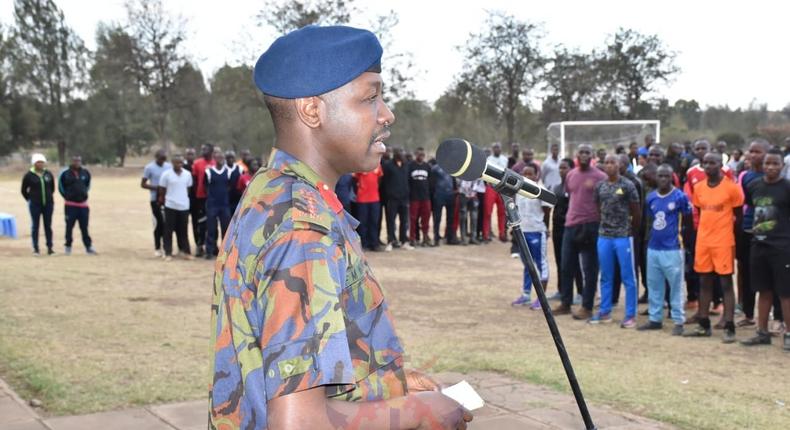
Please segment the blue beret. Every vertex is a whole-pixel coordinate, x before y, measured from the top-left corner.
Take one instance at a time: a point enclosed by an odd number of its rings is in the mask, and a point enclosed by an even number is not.
[[[254,80],[258,88],[265,94],[281,98],[292,99],[320,95],[340,87],[367,71],[379,72],[383,49],[377,37],[370,31],[344,26],[315,26],[311,25],[292,32],[278,38],[259,58],[254,68]]]

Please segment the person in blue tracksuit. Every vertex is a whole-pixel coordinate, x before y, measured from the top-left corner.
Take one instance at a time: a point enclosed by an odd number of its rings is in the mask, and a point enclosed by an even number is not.
[[[649,221],[649,238],[647,248],[647,275],[649,314],[649,321],[637,328],[640,330],[660,330],[663,326],[663,304],[665,296],[665,283],[669,283],[671,315],[675,325],[672,334],[676,336],[682,335],[685,321],[683,297],[682,293],[684,270],[684,253],[680,243],[681,227],[685,224],[687,228],[692,227],[692,209],[687,197],[682,191],[672,185],[673,171],[669,164],[662,164],[656,171],[657,188],[646,196],[645,215]]]
[[[601,218],[597,243],[597,249],[601,272],[601,302],[599,312],[588,321],[592,324],[611,322],[613,279],[616,258],[620,269],[621,279],[625,287],[625,315],[621,324],[621,328],[634,328],[636,324],[637,296],[633,241],[641,221],[641,212],[639,206],[639,196],[636,188],[630,180],[620,176],[620,163],[618,155],[610,154],[605,157],[604,168],[607,179],[598,183],[594,190],[594,199],[598,205]]]
[[[89,171],[81,166],[82,160],[80,155],[73,155],[71,159],[71,165],[60,173],[58,181],[58,190],[64,199],[64,208],[66,225],[65,238],[65,255],[71,255],[73,238],[72,234],[75,223],[79,225],[83,243],[88,254],[93,255],[97,254],[92,245],[92,240],[88,232],[89,216],[88,194],[91,183],[91,176]]]
[[[218,253],[217,242],[218,238],[217,233],[218,222],[221,230],[220,239],[223,238],[231,217],[230,196],[232,184],[232,171],[226,164],[224,156],[220,148],[215,148],[212,154],[216,165],[205,168],[205,187],[207,191],[206,209],[208,230],[206,248],[206,259],[213,259]]]

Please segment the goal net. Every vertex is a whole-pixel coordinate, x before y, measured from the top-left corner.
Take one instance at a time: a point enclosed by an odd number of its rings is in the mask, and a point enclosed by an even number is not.
[[[547,128],[548,149],[550,150],[552,144],[559,144],[560,157],[573,157],[578,146],[585,143],[590,144],[595,151],[601,148],[613,154],[618,146],[622,146],[627,153],[630,144],[635,141],[638,146],[643,146],[645,139],[648,135],[653,137],[655,142],[660,142],[660,120],[624,120],[622,121],[567,121],[551,123]]]

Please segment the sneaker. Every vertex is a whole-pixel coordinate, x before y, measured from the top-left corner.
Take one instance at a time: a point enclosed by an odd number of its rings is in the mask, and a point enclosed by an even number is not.
[[[431,242],[427,236],[425,237],[424,237],[420,245],[422,247],[430,247],[431,243]]]
[[[784,331],[785,333],[785,326],[783,322],[778,320],[774,320],[769,323],[769,333],[773,336],[781,336]]]
[[[746,317],[736,322],[736,327],[740,328],[744,327],[753,326],[756,324],[754,320]]]
[[[636,319],[633,317],[625,319],[621,324],[620,327],[625,329],[629,329],[634,328],[637,326]]]
[[[661,322],[649,321],[648,322],[637,327],[638,331],[659,330],[663,329],[663,325]]]
[[[566,315],[571,314],[571,310],[570,306],[562,305],[564,304],[559,304],[559,305],[552,309],[552,314],[556,316],[561,315]]]
[[[97,251],[93,247],[89,247],[86,251],[87,254],[90,255],[98,255]]]
[[[412,240],[407,243],[412,247],[414,247],[418,246],[416,242]]]
[[[408,250],[412,250],[416,249],[409,243],[404,243],[402,246],[403,249]]]
[[[511,253],[510,256],[513,260],[514,259],[520,258],[520,254],[518,253]]]
[[[737,340],[736,337],[736,333],[734,329],[729,329],[731,330],[725,330],[725,332],[722,338],[722,343],[728,344],[733,343]]]
[[[686,320],[684,324],[689,325],[697,324],[698,323],[700,319],[699,314],[694,314]]]
[[[541,305],[539,299],[535,299],[532,303],[530,307],[530,310],[539,310],[541,309]]]
[[[48,248],[47,253],[48,256],[51,256],[55,254],[55,252],[52,248]]]
[[[171,262],[173,261],[173,257],[169,255],[165,256],[164,255],[163,261],[166,262]]]
[[[32,255],[35,257],[39,257],[41,255],[39,251],[40,250],[33,250]]]
[[[790,352],[790,333],[785,333],[783,337],[783,350],[787,352]]]
[[[578,312],[573,313],[573,319],[578,320],[589,320],[593,315],[592,316],[592,311],[583,307],[576,311]]]
[[[202,246],[198,246],[196,252],[195,256],[196,258],[200,258],[204,256],[204,250]]]
[[[558,292],[555,292],[552,296],[548,297],[548,300],[551,301],[557,301],[561,300],[561,294],[558,290]]]
[[[578,294],[574,297],[572,305],[579,305],[582,303],[583,299],[581,294]]]
[[[713,334],[710,328],[706,329],[701,326],[702,325],[697,325],[694,329],[688,331],[684,331],[682,335],[684,337],[709,337]]]
[[[163,254],[161,250],[155,250],[154,255],[155,258],[162,258],[163,256]]]
[[[387,252],[391,252],[393,249],[393,244],[391,243],[389,243],[385,246],[384,251]]]
[[[182,253],[184,254],[180,254],[180,257],[185,260],[188,261],[192,261],[196,258],[190,254],[186,253]]]
[[[72,250],[71,246],[66,246],[64,249],[64,255],[71,255]]]
[[[770,345],[772,342],[770,334],[768,332],[764,332],[760,330],[757,330],[755,336],[749,338],[744,340],[740,341],[740,344],[745,346]]]
[[[682,324],[675,324],[672,331],[672,336],[682,336],[684,332],[684,329]]]
[[[597,314],[591,317],[588,321],[589,324],[602,324],[611,323],[612,319],[611,314],[605,314],[597,313]]]
[[[723,310],[723,304],[719,304],[718,306],[713,307],[710,311],[710,315],[713,315],[717,316],[722,314]]]
[[[525,295],[521,295],[521,296],[512,302],[511,301],[511,306],[526,306],[530,305],[530,296]]]

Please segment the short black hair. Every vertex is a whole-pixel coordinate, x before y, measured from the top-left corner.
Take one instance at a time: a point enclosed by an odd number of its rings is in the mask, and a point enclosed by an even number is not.
[[[264,102],[269,112],[275,127],[282,121],[291,121],[294,117],[292,107],[289,100],[268,95],[264,95]]]
[[[573,159],[569,158],[564,158],[559,162],[566,162],[569,166],[571,169],[575,168],[575,163]]]
[[[766,153],[766,156],[771,155],[775,155],[779,156],[783,163],[784,161],[784,153],[779,148],[775,147],[771,147]]]

